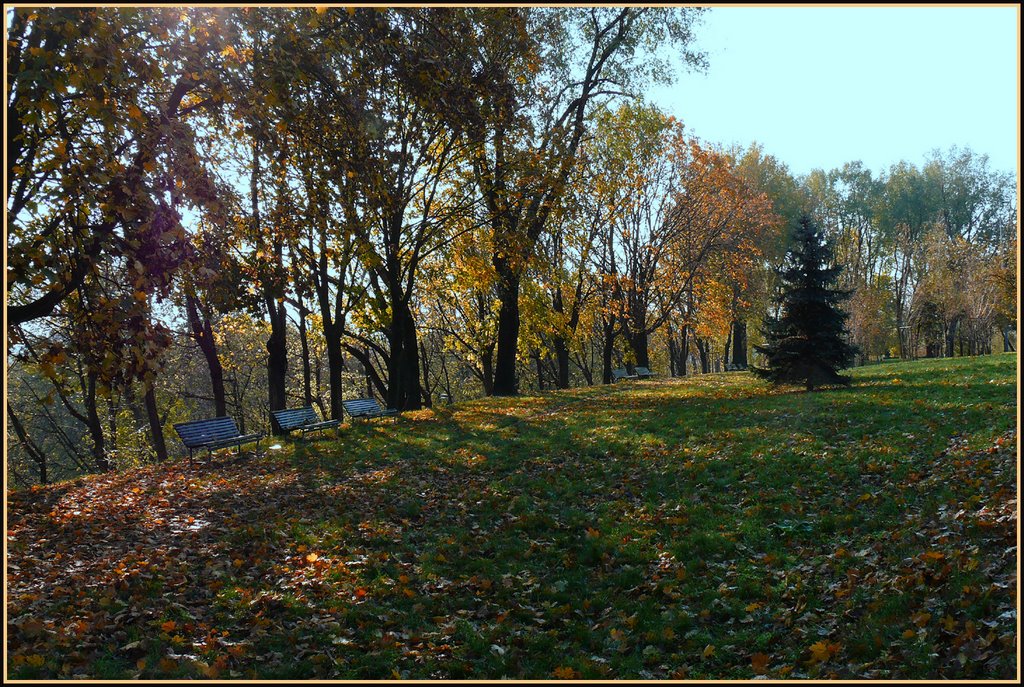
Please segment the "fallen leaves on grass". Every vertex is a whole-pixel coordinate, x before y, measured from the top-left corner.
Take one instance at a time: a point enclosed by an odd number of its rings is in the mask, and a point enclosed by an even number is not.
[[[260,460],[210,467],[164,465],[9,494],[8,653],[11,677],[122,679],[388,678],[546,677],[565,679],[817,678],[1012,677],[1015,668],[1016,476],[1015,433],[974,407],[997,401],[998,385],[972,385],[979,398],[961,409],[944,401],[945,385],[924,388],[928,376],[907,365],[900,385],[815,395],[766,394],[735,377],[650,385],[603,396],[590,388],[553,398],[482,401],[418,425],[410,420],[384,434],[371,425],[318,448],[317,462],[282,451]],[[935,429],[956,426],[952,438]]]

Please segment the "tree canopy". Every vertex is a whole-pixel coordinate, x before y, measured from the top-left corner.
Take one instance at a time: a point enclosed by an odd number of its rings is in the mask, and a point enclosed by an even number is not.
[[[759,144],[740,150],[699,139],[682,114],[661,111],[643,98],[651,83],[671,83],[670,53],[687,69],[705,69],[708,58],[694,47],[703,11],[696,8],[341,8],[64,8],[8,9],[7,248],[8,417],[19,440],[11,446],[17,479],[31,482],[168,457],[163,434],[175,422],[216,414],[236,416],[242,429],[266,426],[271,409],[314,404],[324,417],[341,418],[343,399],[370,395],[403,411],[484,395],[611,382],[614,368],[640,366],[679,376],[756,364],[764,336],[746,326],[771,310],[789,223],[806,211],[835,247],[835,262],[844,265],[837,287],[853,294],[842,306],[860,363],[885,357],[952,356],[1015,348],[1016,208],[1012,174],[990,169],[986,156],[966,149],[930,152],[919,165],[905,160],[875,172],[856,162],[798,177]]]

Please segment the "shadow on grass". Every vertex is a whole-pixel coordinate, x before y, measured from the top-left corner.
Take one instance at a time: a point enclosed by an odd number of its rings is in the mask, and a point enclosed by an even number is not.
[[[250,653],[238,665],[259,669],[261,657],[292,650],[288,640],[303,632],[344,662],[317,668],[305,662],[279,666],[275,675],[387,677],[399,658],[396,645],[411,651],[422,637],[449,648],[432,658],[405,661],[424,677],[436,668],[444,675],[548,675],[559,657],[537,644],[550,632],[595,655],[609,650],[590,629],[612,617],[619,628],[628,616],[641,628],[666,612],[677,635],[696,631],[702,646],[723,641],[716,633],[742,616],[746,605],[784,592],[757,562],[770,555],[795,568],[809,555],[827,557],[838,545],[865,548],[904,519],[907,504],[924,497],[899,485],[967,427],[980,436],[1012,426],[1007,384],[986,384],[986,370],[950,382],[931,371],[900,370],[898,383],[887,366],[883,375],[859,372],[855,387],[830,391],[767,394],[742,377],[635,385],[626,393],[577,392],[568,403],[556,394],[517,400],[506,410],[495,401],[454,408],[429,419],[355,425],[337,437],[296,441],[256,459],[243,456],[203,467],[165,466],[54,490],[36,504],[20,500],[15,526],[46,532],[46,539],[16,550],[18,560],[37,560],[37,569],[13,576],[9,606],[12,616],[50,617],[74,607],[78,617],[100,616],[108,606],[146,611],[124,615],[106,634],[124,633],[111,654],[123,676],[133,670],[132,638],[141,637],[153,647],[171,647],[159,628],[168,617],[183,622],[182,609],[246,642]],[[758,631],[772,641],[786,642],[790,631],[773,626]],[[622,674],[636,675],[643,663],[639,649],[635,661]],[[825,587],[814,592],[824,605],[836,603]],[[505,636],[509,616],[523,632]],[[720,586],[736,588],[731,599],[721,596]],[[677,579],[680,592],[656,580]],[[546,627],[532,625],[543,608]],[[44,579],[47,595],[33,598]],[[464,623],[453,635],[452,617]],[[593,612],[578,603],[593,599]]]

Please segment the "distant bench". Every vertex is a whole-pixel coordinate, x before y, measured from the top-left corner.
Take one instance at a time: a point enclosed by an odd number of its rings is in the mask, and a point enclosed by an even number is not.
[[[619,368],[617,369],[613,369],[612,374],[612,381],[616,382],[623,379],[638,379],[638,375],[634,374],[630,375],[625,368]]]
[[[654,377],[654,373],[650,371],[648,367],[635,367],[634,370],[637,377],[641,379],[646,379]]]
[[[263,437],[263,433],[257,433],[242,435],[239,431],[234,419],[228,416],[213,418],[173,424],[182,442],[189,450],[189,460],[191,465],[193,458],[193,450],[199,448],[207,448],[208,456],[212,456],[212,450],[229,446],[237,445],[240,453],[242,444],[249,443],[255,440],[258,449],[259,440]]]
[[[334,419],[322,421],[312,406],[306,406],[301,408],[272,411],[271,415],[278,426],[282,431],[289,432],[301,429],[303,438],[307,432],[316,431],[337,427],[341,421]]]
[[[395,417],[396,421],[399,413],[397,409],[383,409],[375,398],[363,398],[343,401],[344,408],[351,418],[357,418]]]

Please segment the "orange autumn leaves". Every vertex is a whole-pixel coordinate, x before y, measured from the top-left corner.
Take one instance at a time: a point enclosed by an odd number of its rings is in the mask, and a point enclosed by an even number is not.
[[[813,667],[827,662],[834,659],[840,654],[843,646],[839,643],[826,640],[821,640],[810,645],[807,650],[807,657],[803,663],[808,667]],[[759,652],[750,655],[750,667],[755,675],[766,675],[770,672],[771,655]],[[580,671],[570,666],[563,665],[556,668],[551,675],[557,679],[569,680],[580,679],[582,675]],[[700,659],[707,660],[714,658],[716,654],[716,645],[708,644],[700,653]],[[796,666],[786,665],[775,668],[781,676],[785,676],[792,672]],[[613,630],[613,638],[617,631],[621,639],[622,632]]]

